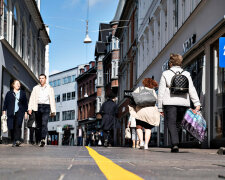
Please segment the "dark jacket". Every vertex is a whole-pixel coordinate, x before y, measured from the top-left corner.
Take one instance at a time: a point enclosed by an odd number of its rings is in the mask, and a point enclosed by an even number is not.
[[[7,122],[8,128],[9,130],[13,129],[14,114],[15,102],[15,97],[12,90],[11,89],[6,95],[3,108],[3,111],[7,111]],[[22,126],[22,124],[25,112],[27,111],[28,107],[26,95],[24,91],[20,90],[19,107],[18,114],[17,118],[18,118],[17,122],[19,126]]]
[[[110,99],[109,99],[105,102],[104,102],[100,110],[100,112],[102,116],[102,123],[101,125],[103,130],[111,130],[112,128],[116,128],[117,126],[117,121],[116,117],[118,117],[118,107],[115,102]]]

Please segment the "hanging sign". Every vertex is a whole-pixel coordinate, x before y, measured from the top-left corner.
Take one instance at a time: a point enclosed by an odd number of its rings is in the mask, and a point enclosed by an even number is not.
[[[220,37],[219,40],[219,66],[223,68],[225,67],[225,37]]]

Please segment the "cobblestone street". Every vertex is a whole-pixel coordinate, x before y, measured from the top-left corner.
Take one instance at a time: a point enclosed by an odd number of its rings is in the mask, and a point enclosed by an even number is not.
[[[106,179],[105,175],[101,171],[93,158],[89,155],[88,150],[84,147],[69,147],[47,146],[44,148],[40,148],[36,146],[22,145],[22,147],[14,148],[8,145],[1,145],[0,148],[0,174],[1,180],[31,180],[47,179],[51,180],[88,179]],[[171,154],[168,148],[151,148],[146,151],[135,149],[117,147],[113,148],[93,147],[93,149],[105,157],[111,160],[121,167],[135,174],[144,179],[154,179],[158,180],[165,179],[193,179],[224,179],[225,173],[225,157],[216,154],[216,150],[185,149],[181,149],[179,154]]]

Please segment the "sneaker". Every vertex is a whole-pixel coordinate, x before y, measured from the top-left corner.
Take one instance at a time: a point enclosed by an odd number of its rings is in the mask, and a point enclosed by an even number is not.
[[[20,141],[16,141],[15,145],[18,147],[22,144],[21,143]]]
[[[146,143],[144,146],[145,151],[146,150],[148,150],[148,145]]]
[[[171,149],[171,153],[178,153],[179,151],[179,150],[178,146],[173,146]]]
[[[43,140],[45,139],[41,140],[39,147],[44,147],[45,145],[45,140]]]
[[[15,147],[16,145],[15,141],[12,145],[12,147]]]
[[[140,149],[140,146],[138,145],[136,145],[136,149]]]
[[[141,142],[140,145],[140,149],[144,149],[144,142]]]

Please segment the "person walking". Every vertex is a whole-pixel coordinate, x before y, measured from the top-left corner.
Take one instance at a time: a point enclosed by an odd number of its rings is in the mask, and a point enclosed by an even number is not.
[[[196,110],[200,110],[200,101],[192,80],[191,76],[189,72],[185,71],[181,68],[183,60],[182,56],[178,54],[171,54],[170,59],[168,64],[171,69],[164,71],[161,77],[158,93],[158,107],[160,112],[163,113],[164,111],[165,122],[168,126],[169,134],[171,141],[172,146],[171,148],[171,152],[179,152],[179,140],[178,129],[177,124],[180,124],[188,107],[190,107],[190,98],[194,105]],[[173,87],[174,83],[178,85],[185,85],[185,81],[187,84],[187,88]],[[176,92],[179,90],[181,92]]]
[[[139,143],[139,139],[137,135],[136,126],[136,119],[130,115],[129,120],[128,118],[128,123],[127,127],[131,129],[132,139],[132,144],[133,142],[132,147],[132,148],[136,148],[138,149],[140,148]]]
[[[77,146],[82,146],[83,144],[83,134],[82,129],[83,128],[79,127],[77,133]]]
[[[147,150],[151,135],[151,129],[155,127],[155,126],[159,126],[160,120],[160,114],[156,105],[152,106],[141,107],[137,105],[131,106],[133,105],[129,106],[130,115],[136,118],[136,123],[137,133],[139,138],[140,144],[140,148],[143,149]],[[142,83],[144,85],[135,89],[137,90],[133,91],[137,93],[144,89],[147,90],[152,93],[156,100],[158,98],[154,89],[158,87],[158,84],[154,79],[150,78],[145,78]],[[145,142],[143,139],[143,128],[145,131]]]
[[[116,98],[116,96],[112,93],[108,95],[108,98],[106,102],[105,101],[101,107],[100,112],[100,113],[102,116],[102,122],[101,126],[103,131],[104,145],[105,147],[110,146],[112,145],[113,141],[113,131],[115,127],[116,129],[117,123],[116,125],[117,121],[116,119],[118,116],[118,107],[116,103],[115,104]]]
[[[38,133],[37,132],[38,141],[40,142],[39,146],[44,148],[45,144],[45,139],[48,132],[48,126],[47,128],[49,116],[53,117],[54,116],[56,115],[56,108],[54,91],[52,87],[46,83],[47,78],[45,74],[41,74],[39,77],[39,82],[41,83],[34,87],[29,101],[28,110],[29,115],[31,115],[33,111],[35,112],[36,122],[36,126]]]
[[[12,145],[13,147],[18,146],[20,146],[21,142],[21,133],[22,123],[24,118],[24,116],[26,120],[28,118],[27,111],[28,106],[27,103],[26,93],[22,90],[20,89],[21,87],[20,81],[18,80],[14,80],[12,83],[12,90],[8,91],[6,95],[3,108],[3,115],[6,115],[7,112],[7,122],[8,130],[10,130],[11,135]]]

